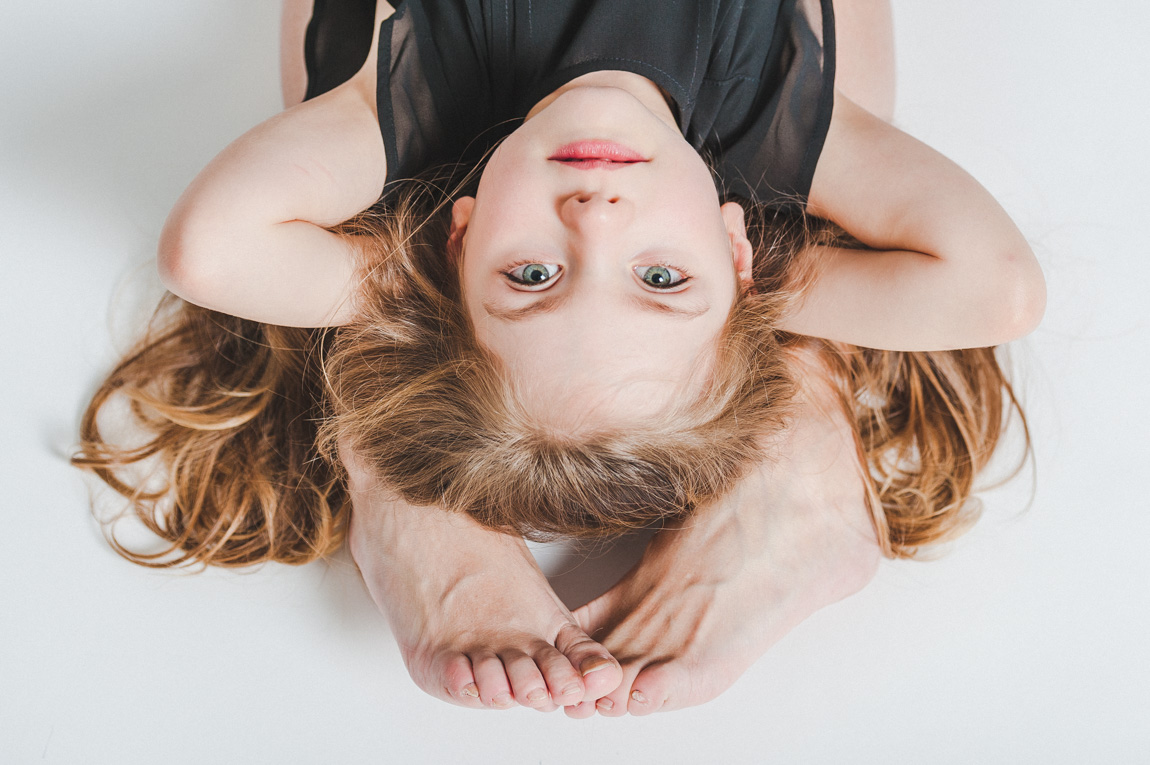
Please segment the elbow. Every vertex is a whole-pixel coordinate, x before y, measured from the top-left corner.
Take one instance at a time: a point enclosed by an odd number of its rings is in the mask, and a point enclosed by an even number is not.
[[[157,267],[161,281],[165,288],[177,295],[183,297],[191,270],[187,264],[185,244],[179,234],[173,230],[174,227],[170,218],[162,231],[157,252]]]
[[[1045,313],[1047,296],[1045,278],[1036,263],[1032,271],[1021,283],[1017,289],[1018,294],[1013,301],[1014,311],[1011,322],[1013,330],[1014,338],[1020,338],[1033,332],[1039,325]]]
[[[1001,259],[996,281],[994,309],[988,313],[993,317],[995,345],[1018,339],[1030,334],[1038,327],[1045,313],[1047,295],[1045,278],[1032,252],[1027,247],[1023,252],[1010,254]]]
[[[213,249],[187,220],[173,214],[166,222],[160,237],[157,253],[157,267],[161,281],[165,288],[177,296],[194,304],[210,308],[210,286],[213,282],[218,283],[214,271],[218,268],[209,256]]]

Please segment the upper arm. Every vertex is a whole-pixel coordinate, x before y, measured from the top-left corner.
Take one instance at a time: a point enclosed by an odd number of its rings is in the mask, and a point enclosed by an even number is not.
[[[949,159],[836,93],[832,123],[813,179],[808,208],[811,213],[832,220],[869,247],[881,250],[910,251],[932,259],[946,267],[950,291],[975,296],[980,304],[997,306],[998,313],[991,321],[1001,324],[1002,336],[1017,336],[1030,331],[1040,318],[1045,302],[1045,282],[1028,243],[1001,206],[978,182]]]

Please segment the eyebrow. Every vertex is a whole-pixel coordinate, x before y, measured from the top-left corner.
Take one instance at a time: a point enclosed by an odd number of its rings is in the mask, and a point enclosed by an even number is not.
[[[564,304],[570,292],[545,297],[530,304],[519,308],[502,308],[489,301],[483,303],[484,310],[492,317],[506,321],[518,321],[534,315],[553,312]],[[678,319],[689,320],[701,316],[710,310],[710,304],[704,303],[688,307],[671,304],[649,296],[631,295],[629,301],[638,308],[671,316]]]

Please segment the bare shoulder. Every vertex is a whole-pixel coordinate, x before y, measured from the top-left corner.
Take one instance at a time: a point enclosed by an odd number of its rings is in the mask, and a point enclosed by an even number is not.
[[[394,6],[381,0],[376,5],[376,12],[372,42],[367,60],[357,73],[346,85],[355,90],[361,98],[371,103],[373,112],[377,109],[375,105],[380,27],[383,21],[392,16],[395,11]]]
[[[285,109],[298,105],[303,102],[308,83],[305,55],[305,39],[316,0],[283,0],[281,15],[280,63],[282,92]],[[395,10],[391,4],[381,0],[376,3],[372,43],[366,60],[358,73],[340,87],[345,91],[353,91],[361,102],[370,102],[373,113],[378,57],[379,33],[382,22],[394,14]]]

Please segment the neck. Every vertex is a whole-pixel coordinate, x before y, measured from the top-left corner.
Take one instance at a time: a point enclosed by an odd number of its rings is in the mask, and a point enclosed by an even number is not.
[[[654,115],[677,131],[678,125],[664,93],[655,83],[643,76],[626,71],[607,70],[588,73],[568,82],[539,101],[527,114],[525,120],[529,120],[546,108],[561,95],[579,88],[600,89],[614,89],[626,91],[649,109]]]

